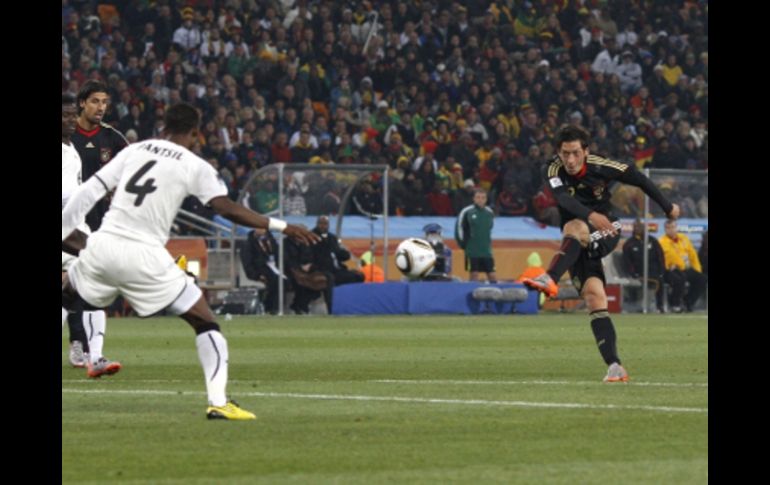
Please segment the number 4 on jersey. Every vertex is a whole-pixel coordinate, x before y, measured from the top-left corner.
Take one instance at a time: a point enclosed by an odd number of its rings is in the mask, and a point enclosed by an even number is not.
[[[155,191],[158,187],[152,184],[156,180],[152,178],[147,179],[142,185],[138,185],[139,179],[143,177],[157,162],[156,160],[152,160],[143,165],[129,180],[125,188],[126,192],[137,194],[137,197],[134,203],[135,206],[140,206],[143,202],[146,195]]]

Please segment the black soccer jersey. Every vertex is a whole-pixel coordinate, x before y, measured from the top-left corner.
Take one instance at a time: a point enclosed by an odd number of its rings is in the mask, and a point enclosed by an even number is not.
[[[635,165],[611,160],[595,155],[589,155],[579,173],[573,176],[568,174],[560,158],[556,155],[545,168],[545,181],[551,189],[558,203],[562,226],[567,222],[577,218],[587,221],[589,214],[594,211],[613,218],[612,212],[610,187],[615,181],[638,187],[659,204],[667,214],[671,211],[672,205],[649,179],[637,170]]]
[[[111,126],[105,123],[101,123],[94,130],[86,131],[79,126],[70,138],[82,161],[82,181],[84,182],[100,169],[103,165],[110,161],[118,152],[128,145],[128,141],[121,133]],[[110,204],[105,200],[101,200],[86,217],[86,221],[92,230],[97,230]]]
[[[78,126],[71,139],[82,161],[82,180],[85,182],[92,175],[113,158],[118,152],[128,145],[128,141],[121,133],[111,126],[105,123],[102,123],[93,130],[87,131]]]

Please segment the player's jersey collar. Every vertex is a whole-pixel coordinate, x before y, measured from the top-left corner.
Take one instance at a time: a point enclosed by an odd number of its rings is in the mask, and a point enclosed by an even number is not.
[[[101,127],[100,125],[97,125],[94,129],[89,131],[84,129],[78,124],[77,127],[77,132],[87,137],[91,137],[94,136],[100,131]]]

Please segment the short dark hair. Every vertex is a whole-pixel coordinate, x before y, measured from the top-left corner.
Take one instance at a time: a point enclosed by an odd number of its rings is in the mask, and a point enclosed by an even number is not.
[[[171,134],[185,134],[199,127],[200,121],[200,115],[197,109],[193,106],[187,103],[179,103],[168,108],[165,114],[164,122],[166,131]]]
[[[101,81],[91,79],[85,82],[79,91],[77,96],[77,100],[78,104],[83,101],[87,100],[91,95],[95,93],[100,92],[109,93],[108,88],[106,84]]]
[[[72,94],[66,93],[62,93],[62,105],[65,106],[63,105],[75,104],[75,98]]]
[[[580,141],[583,149],[588,147],[590,139],[590,133],[581,127],[573,125],[567,125],[562,127],[561,127],[555,138],[555,146],[558,150],[563,143],[576,141]]]

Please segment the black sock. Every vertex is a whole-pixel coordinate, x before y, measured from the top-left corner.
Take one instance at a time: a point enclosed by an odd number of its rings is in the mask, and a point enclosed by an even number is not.
[[[561,244],[561,247],[552,260],[547,272],[555,282],[558,282],[563,274],[576,262],[582,249],[579,241],[571,236],[565,236]]]
[[[84,352],[89,352],[88,340],[85,331],[82,320],[83,314],[81,310],[73,313],[69,313],[67,317],[67,321],[69,329],[70,338],[70,342],[75,341],[79,341],[82,343]]]
[[[613,363],[621,363],[617,354],[616,339],[616,335],[615,330],[607,309],[600,309],[590,313],[592,330],[600,352],[606,364],[609,365]]]

